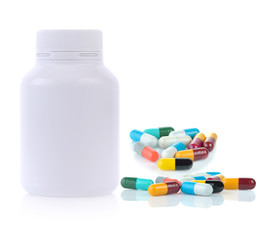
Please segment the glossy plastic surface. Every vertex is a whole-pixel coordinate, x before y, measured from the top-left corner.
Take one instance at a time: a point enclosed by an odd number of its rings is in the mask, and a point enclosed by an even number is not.
[[[181,151],[186,149],[185,144],[181,142],[178,142],[176,143],[164,150],[163,150],[161,154],[162,158],[173,158],[177,151]]]
[[[142,154],[142,156],[147,159],[153,162],[157,161],[159,158],[159,153],[153,149],[147,146],[143,149]]]
[[[224,189],[233,190],[237,189],[242,190],[249,190],[254,189],[256,185],[256,181],[252,178],[224,178],[223,181],[224,185]]]
[[[178,151],[175,155],[175,158],[188,158],[194,161],[199,160],[206,159],[208,157],[209,153],[207,149],[205,148],[198,148],[194,149],[190,149],[182,151]]]
[[[199,130],[196,128],[189,128],[191,129],[187,129],[177,130],[170,133],[169,136],[180,136],[187,135],[191,137],[192,138],[194,138],[197,133],[199,133]]]
[[[198,133],[194,138],[190,144],[189,143],[188,149],[193,149],[202,147],[203,142],[205,141],[206,137],[203,133]]]
[[[182,136],[177,136],[179,137],[173,136],[169,136],[161,137],[158,142],[160,147],[164,149],[165,149],[178,142],[182,142],[186,146],[188,146],[192,140],[192,138],[190,136],[186,135]]]
[[[208,184],[199,183],[193,182],[183,182],[181,185],[181,191],[184,193],[192,195],[199,195],[208,196],[212,194],[213,190],[212,186]]]
[[[159,139],[160,138],[163,136],[168,136],[170,132],[174,131],[175,130],[171,127],[162,127],[158,128],[154,128],[146,129],[143,131],[148,134],[152,135]]]
[[[150,185],[154,183],[151,179],[134,178],[132,177],[124,177],[121,181],[121,186],[124,188],[130,189],[147,190]]]
[[[180,189],[180,184],[177,182],[167,182],[165,183],[159,183],[150,185],[150,187],[148,189],[149,194],[153,196],[159,196],[168,194],[177,193]]]
[[[160,169],[165,170],[187,170],[191,168],[192,168],[193,162],[191,159],[185,158],[161,158],[163,159],[159,159],[159,162],[158,160],[157,165]]]
[[[210,153],[214,148],[216,144],[217,138],[217,137],[216,133],[210,133],[207,137],[203,144],[203,147],[207,148]]]
[[[224,185],[222,181],[216,180],[195,180],[192,182],[205,183],[209,184],[211,185],[213,189],[213,193],[218,193],[223,191],[224,187]]]
[[[130,137],[133,141],[138,142],[139,142],[141,137],[143,134],[143,132],[135,129],[130,132]]]

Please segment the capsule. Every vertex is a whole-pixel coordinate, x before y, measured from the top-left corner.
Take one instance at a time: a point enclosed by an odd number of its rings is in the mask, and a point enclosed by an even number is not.
[[[174,131],[175,130],[171,127],[161,127],[159,128],[155,128],[145,129],[144,132],[153,136],[157,138],[158,139],[164,136],[168,136],[170,132]]]
[[[192,195],[197,195],[208,196],[212,194],[213,193],[213,189],[211,185],[210,184],[206,184],[193,182],[183,182],[181,185],[181,191],[184,193]]]
[[[168,182],[164,183],[159,183],[150,185],[148,189],[149,194],[153,196],[158,196],[165,195],[169,194],[176,193],[180,190],[180,184],[179,184],[176,182]]]
[[[207,148],[210,153],[214,148],[216,144],[217,138],[218,138],[216,133],[210,133],[207,137],[205,141],[203,143],[203,147]]]
[[[203,142],[206,140],[206,136],[202,133],[198,133],[194,138],[190,144],[189,143],[188,149],[193,149],[202,147]]]
[[[163,158],[174,158],[175,153],[178,151],[185,150],[186,148],[185,144],[181,142],[178,142],[174,144],[166,149],[162,151],[161,156]]]
[[[195,180],[206,180],[206,177],[204,176],[188,176],[184,177],[182,177],[178,180],[182,183],[183,182],[191,182]]]
[[[199,160],[206,159],[208,157],[209,153],[207,149],[205,148],[194,148],[196,149],[191,149],[180,151],[179,151],[175,154],[175,158],[188,158],[194,161]]]
[[[148,146],[146,146],[142,143],[140,142],[136,142],[138,143],[135,143],[134,147],[134,151],[138,154],[147,159],[153,162],[157,161],[159,158],[159,153],[150,147]]]
[[[165,149],[178,142],[182,142],[185,146],[188,146],[192,140],[192,138],[190,136],[186,135],[184,136],[178,136],[180,137],[172,136],[168,136],[162,137],[160,138],[158,143],[161,148],[164,149]]]
[[[169,133],[169,136],[182,136],[187,135],[191,137],[192,138],[194,138],[197,133],[198,135],[199,131],[197,128],[191,128],[189,129],[185,129],[174,131]]]
[[[155,147],[157,144],[157,140],[158,142],[157,138],[151,135],[138,130],[132,130],[130,133],[130,137],[133,141],[137,142],[141,142],[145,145],[151,147]]]
[[[124,177],[121,181],[121,186],[124,188],[131,189],[144,190],[148,190],[148,187],[152,184],[154,184],[154,182],[150,179],[135,178],[131,177]]]
[[[155,183],[161,183],[165,182],[163,183],[170,182],[176,182],[181,185],[181,182],[179,180],[175,179],[167,178],[169,177],[158,176],[155,181]]]
[[[203,183],[209,184],[211,185],[213,189],[213,193],[218,193],[223,191],[224,187],[224,185],[222,181],[216,180],[195,180],[192,182]]]
[[[226,177],[225,176],[221,174],[216,174],[218,175],[211,176],[206,179],[209,180],[215,180],[224,181],[222,180]]]
[[[191,159],[187,158],[163,158],[158,160],[157,165],[160,169],[165,170],[187,170],[191,168],[192,168],[193,162]]]
[[[232,190],[236,189],[243,190],[249,190],[254,189],[256,185],[256,181],[252,178],[225,178],[223,179],[224,189]]]

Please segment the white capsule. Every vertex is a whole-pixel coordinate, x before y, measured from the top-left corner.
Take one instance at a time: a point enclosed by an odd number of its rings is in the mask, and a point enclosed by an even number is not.
[[[168,136],[162,137],[160,138],[158,143],[161,148],[165,149],[169,147],[175,143],[177,142],[181,142],[185,144],[185,146],[188,146],[192,140],[192,138],[190,136],[186,135],[184,136],[177,137],[173,136]]]
[[[154,147],[156,146],[158,141],[157,138],[149,134],[145,133],[143,133],[140,139],[140,143],[141,142],[145,145],[150,147]]]
[[[176,143],[164,150],[163,150],[161,154],[162,158],[174,158],[175,153],[178,151],[186,150],[184,149],[186,148],[184,144],[185,143],[179,142]]]
[[[173,147],[170,147],[168,148],[163,151],[162,150],[161,157],[164,158],[173,158],[174,156],[177,151],[177,149]]]
[[[210,184],[202,183],[197,183],[194,187],[194,193],[197,195],[208,196],[212,194],[213,192],[213,188]]]
[[[169,133],[169,136],[177,136],[175,137],[185,136],[186,134],[184,130],[176,130],[178,131],[173,131]]]

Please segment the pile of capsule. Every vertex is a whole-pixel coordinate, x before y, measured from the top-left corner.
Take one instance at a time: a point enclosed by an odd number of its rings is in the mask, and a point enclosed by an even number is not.
[[[221,173],[217,172],[206,172],[204,173],[197,173],[190,175],[185,175],[178,179],[174,179],[160,176],[156,178],[155,183],[150,179],[136,178],[128,177],[124,177],[121,181],[121,187],[129,189],[143,190],[148,191],[150,195],[155,196],[160,196],[164,195],[178,193],[181,189],[181,193],[193,195],[208,196],[214,193],[218,193],[223,191],[224,189],[229,190],[252,190],[256,185],[256,181],[252,178],[225,178]]]
[[[145,158],[155,163],[158,159],[157,165],[160,169],[165,170],[186,170],[192,168],[193,164],[193,161],[205,159],[209,156],[209,152],[213,150],[217,140],[217,133],[210,133],[207,137],[196,128],[186,129],[174,131],[173,127],[162,127],[160,128],[153,128],[144,130],[143,132],[138,130],[132,130],[130,133],[130,138],[135,142],[134,149],[135,152]],[[158,145],[163,149],[164,149],[161,153],[161,157],[159,160],[159,154],[154,148]]]

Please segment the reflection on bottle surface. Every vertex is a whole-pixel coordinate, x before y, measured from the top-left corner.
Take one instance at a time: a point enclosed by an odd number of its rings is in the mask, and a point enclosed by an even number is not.
[[[154,207],[166,207],[177,206],[179,204],[180,200],[179,194],[176,193],[176,194],[165,195],[161,196],[150,196],[148,202],[149,206]]]

